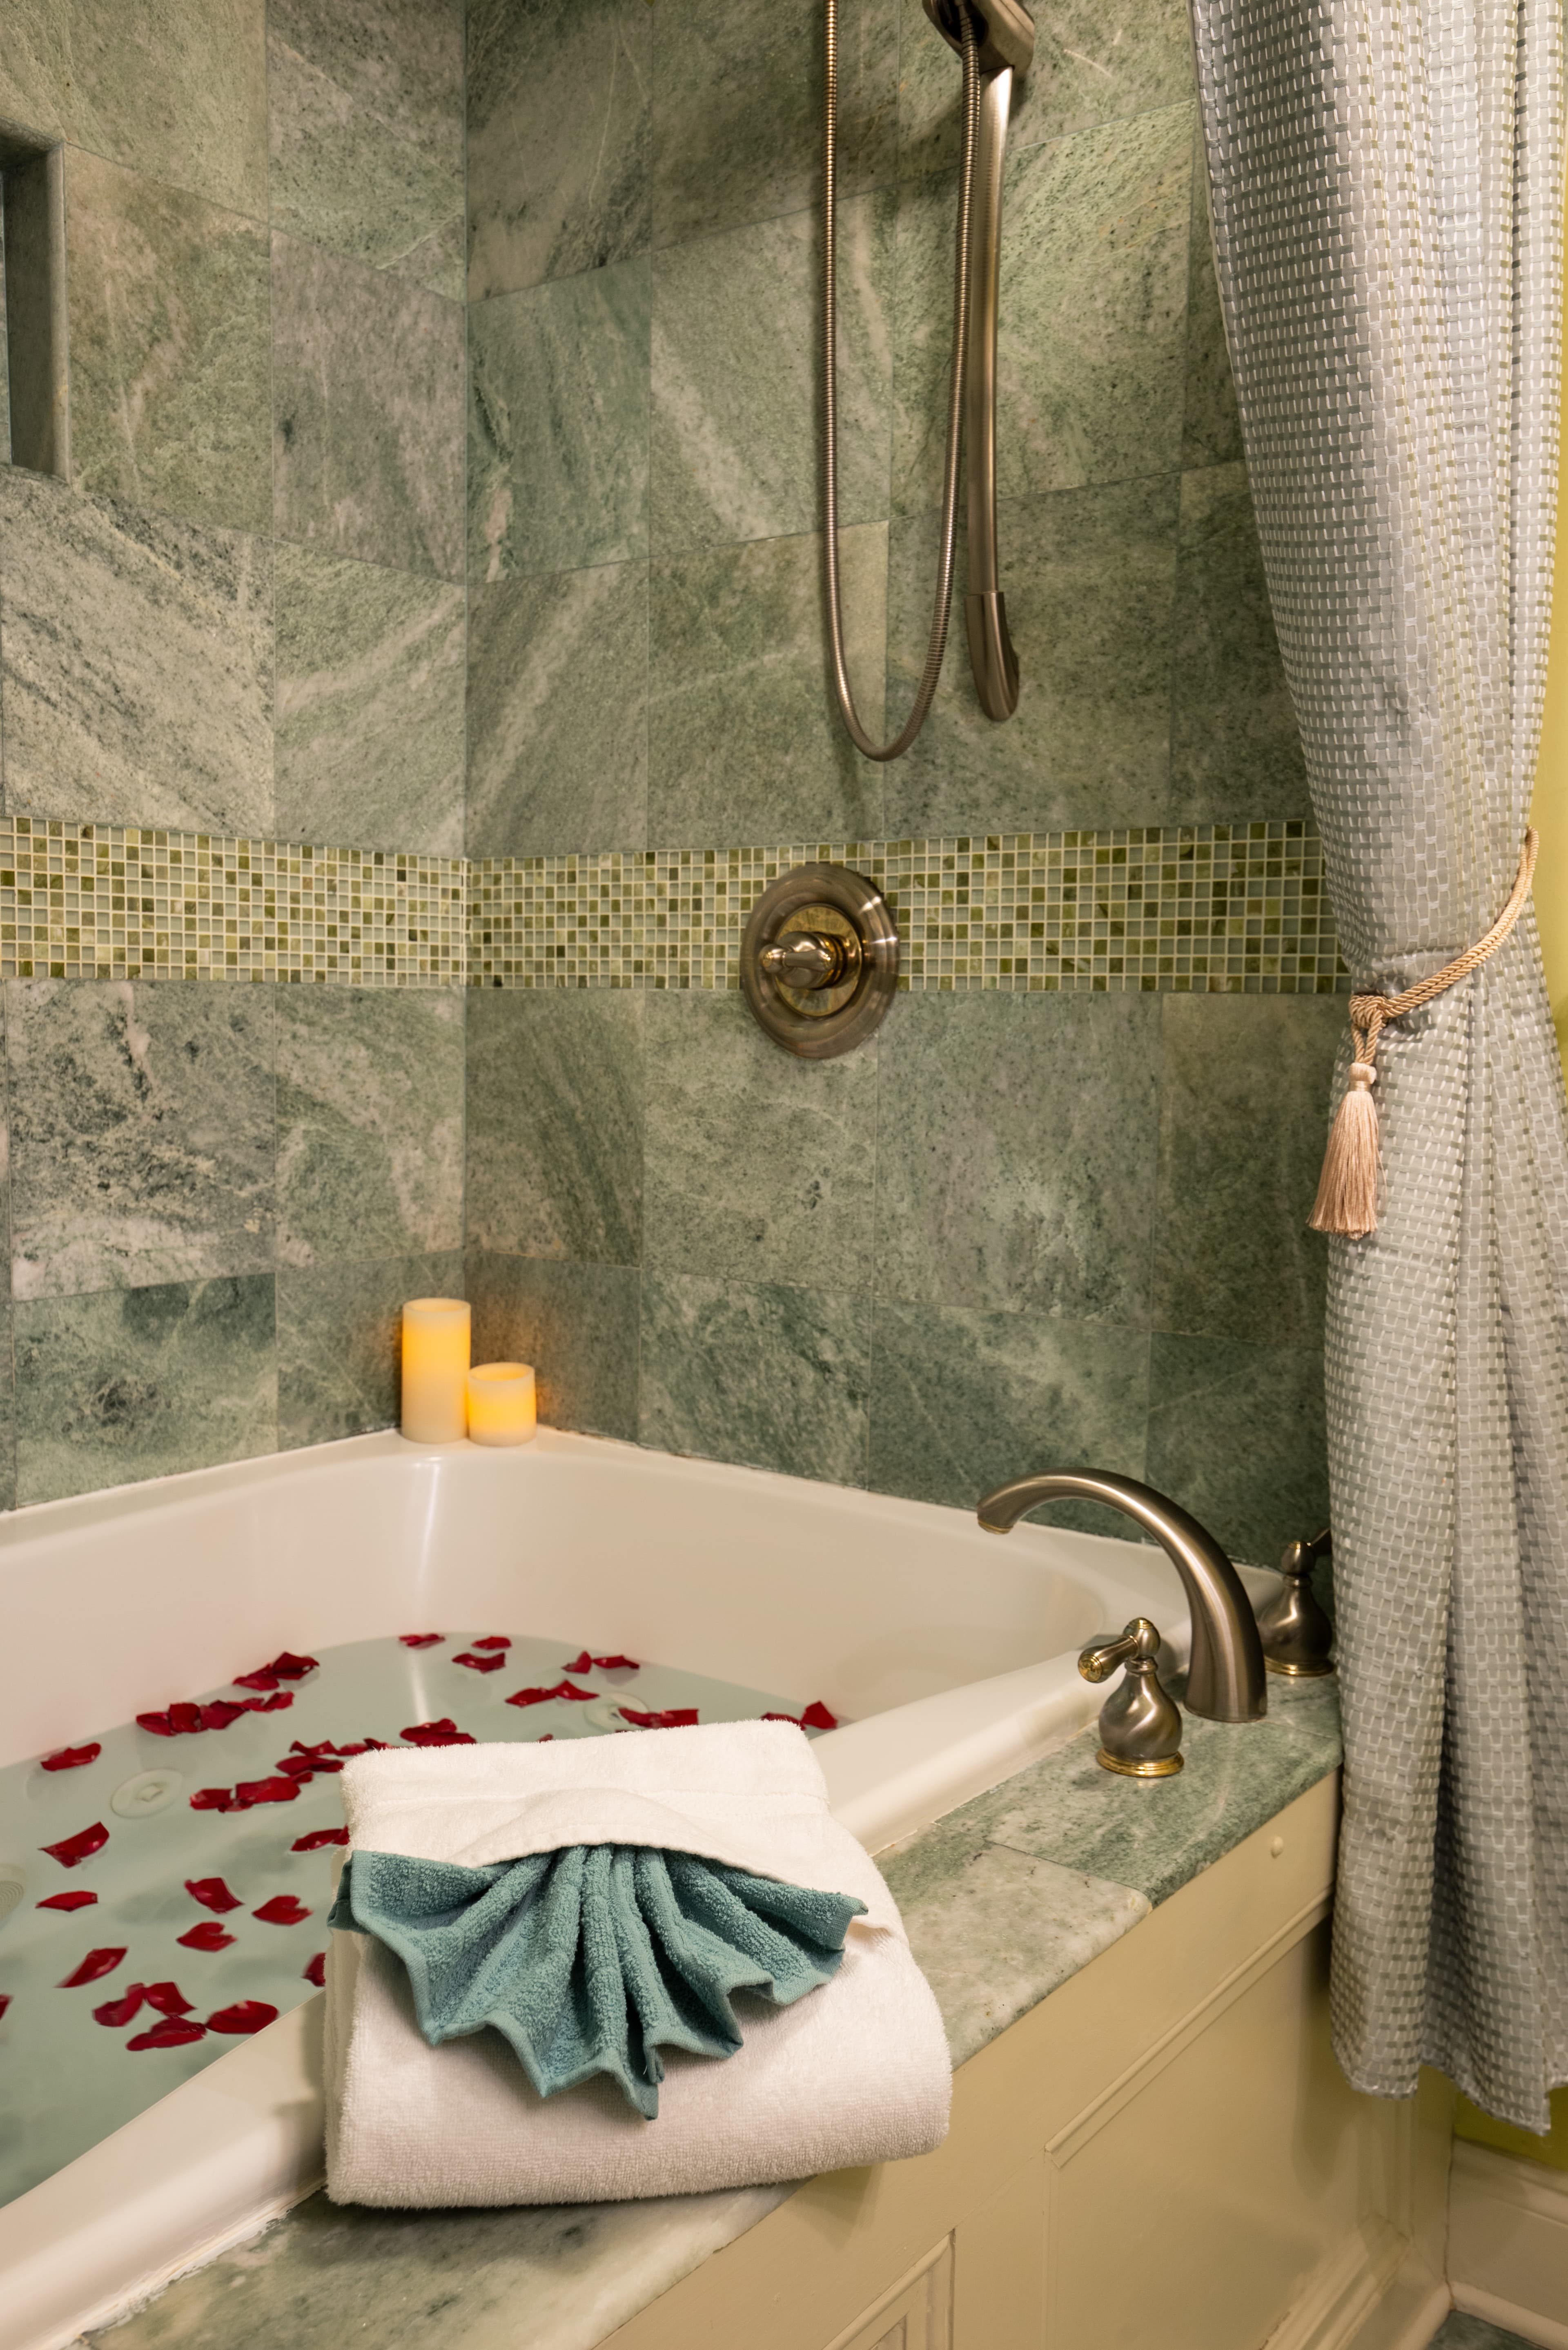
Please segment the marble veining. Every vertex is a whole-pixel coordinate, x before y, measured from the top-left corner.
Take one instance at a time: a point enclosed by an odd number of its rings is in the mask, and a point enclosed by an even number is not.
[[[638,1435],[639,1277],[635,1267],[524,1257],[471,1245],[467,1253],[464,1293],[472,1302],[473,1360],[524,1360],[536,1367],[539,1416],[545,1424],[635,1441]]]
[[[278,1446],[282,1450],[330,1441],[396,1425],[399,1402],[399,1336],[402,1304],[410,1296],[464,1295],[462,1253],[452,1251],[317,1263],[302,1270],[282,1264],[276,1277],[278,1382]]]
[[[640,1442],[659,1450],[699,1455],[857,1486],[865,1485],[870,1378],[868,1325],[860,1299],[777,1284],[749,1285],[695,1275],[644,1275],[639,1390]]]
[[[1337,1766],[1340,1756],[1335,1683],[1270,1688],[1270,1721],[1238,1730],[1187,1719],[1188,1770],[1153,1789],[1114,1779],[1095,1764],[1092,1731],[880,1856],[919,1958],[937,1992],[956,2064],[961,2064],[1149,1914],[1149,1910]],[[94,2350],[204,2350],[219,2337],[243,2350],[336,2350],[343,2331],[342,2277],[354,2278],[356,2316],[383,2350],[514,2350],[518,2306],[525,2306],[530,2350],[591,2350],[722,2246],[767,2217],[792,2190],[769,2189],[643,2203],[405,2214],[337,2210],[318,2194],[257,2238],[174,2285],[121,2327],[90,2336]],[[1490,2336],[1458,2332],[1451,2350],[1494,2350]],[[1101,1872],[1113,1857],[1122,1875]]]
[[[1234,1557],[1272,1566],[1287,1543],[1330,1523],[1323,1356],[1316,1345],[1269,1346],[1222,1337],[1195,1337],[1156,1331],[1150,1342],[1147,1480],[1160,1490],[1179,1495]]]

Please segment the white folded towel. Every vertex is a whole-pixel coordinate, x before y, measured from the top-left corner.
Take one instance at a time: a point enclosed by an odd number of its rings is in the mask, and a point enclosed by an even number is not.
[[[511,2049],[494,2031],[431,2047],[420,2033],[402,1964],[371,1937],[334,1931],[327,1968],[327,2193],[337,2202],[414,2208],[609,2200],[771,2183],[929,2151],[946,2137],[951,2071],[940,2011],[912,1957],[892,1895],[864,1849],[831,1816],[821,1771],[802,1731],[788,1723],[745,1722],[552,1742],[375,1752],[350,1761],[341,1778],[352,1847],[476,1866],[577,1844],[618,1843],[687,1851],[803,1887],[857,1897],[867,1910],[850,1925],[843,1965],[829,1982],[783,2010],[751,2002],[741,2050],[721,2061],[669,2050],[657,2120],[643,2120],[607,2077],[541,2100]]]

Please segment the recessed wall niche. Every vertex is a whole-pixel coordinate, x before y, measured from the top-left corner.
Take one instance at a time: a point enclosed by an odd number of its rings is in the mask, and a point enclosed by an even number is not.
[[[3,198],[5,332],[9,462],[36,472],[68,478],[69,442],[63,145],[0,120],[0,194]]]

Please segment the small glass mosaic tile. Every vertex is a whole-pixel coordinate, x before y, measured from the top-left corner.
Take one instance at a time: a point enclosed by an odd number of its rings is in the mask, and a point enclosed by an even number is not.
[[[507,987],[737,988],[740,937],[755,897],[779,872],[813,858],[848,864],[877,882],[894,910],[901,938],[900,989],[1046,992],[1349,993],[1324,890],[1322,841],[1307,823],[1296,821],[1171,828],[794,845],[787,847],[567,855],[483,860],[470,865],[469,984]]]
[[[157,978],[419,988],[461,983],[465,972],[466,877],[463,860],[130,827],[0,817],[0,977]]]

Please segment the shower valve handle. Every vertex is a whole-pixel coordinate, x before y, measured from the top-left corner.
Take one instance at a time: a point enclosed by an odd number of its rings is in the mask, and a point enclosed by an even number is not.
[[[856,974],[862,960],[858,941],[810,930],[788,933],[763,949],[758,957],[760,967],[775,983],[801,993],[843,985]]]

